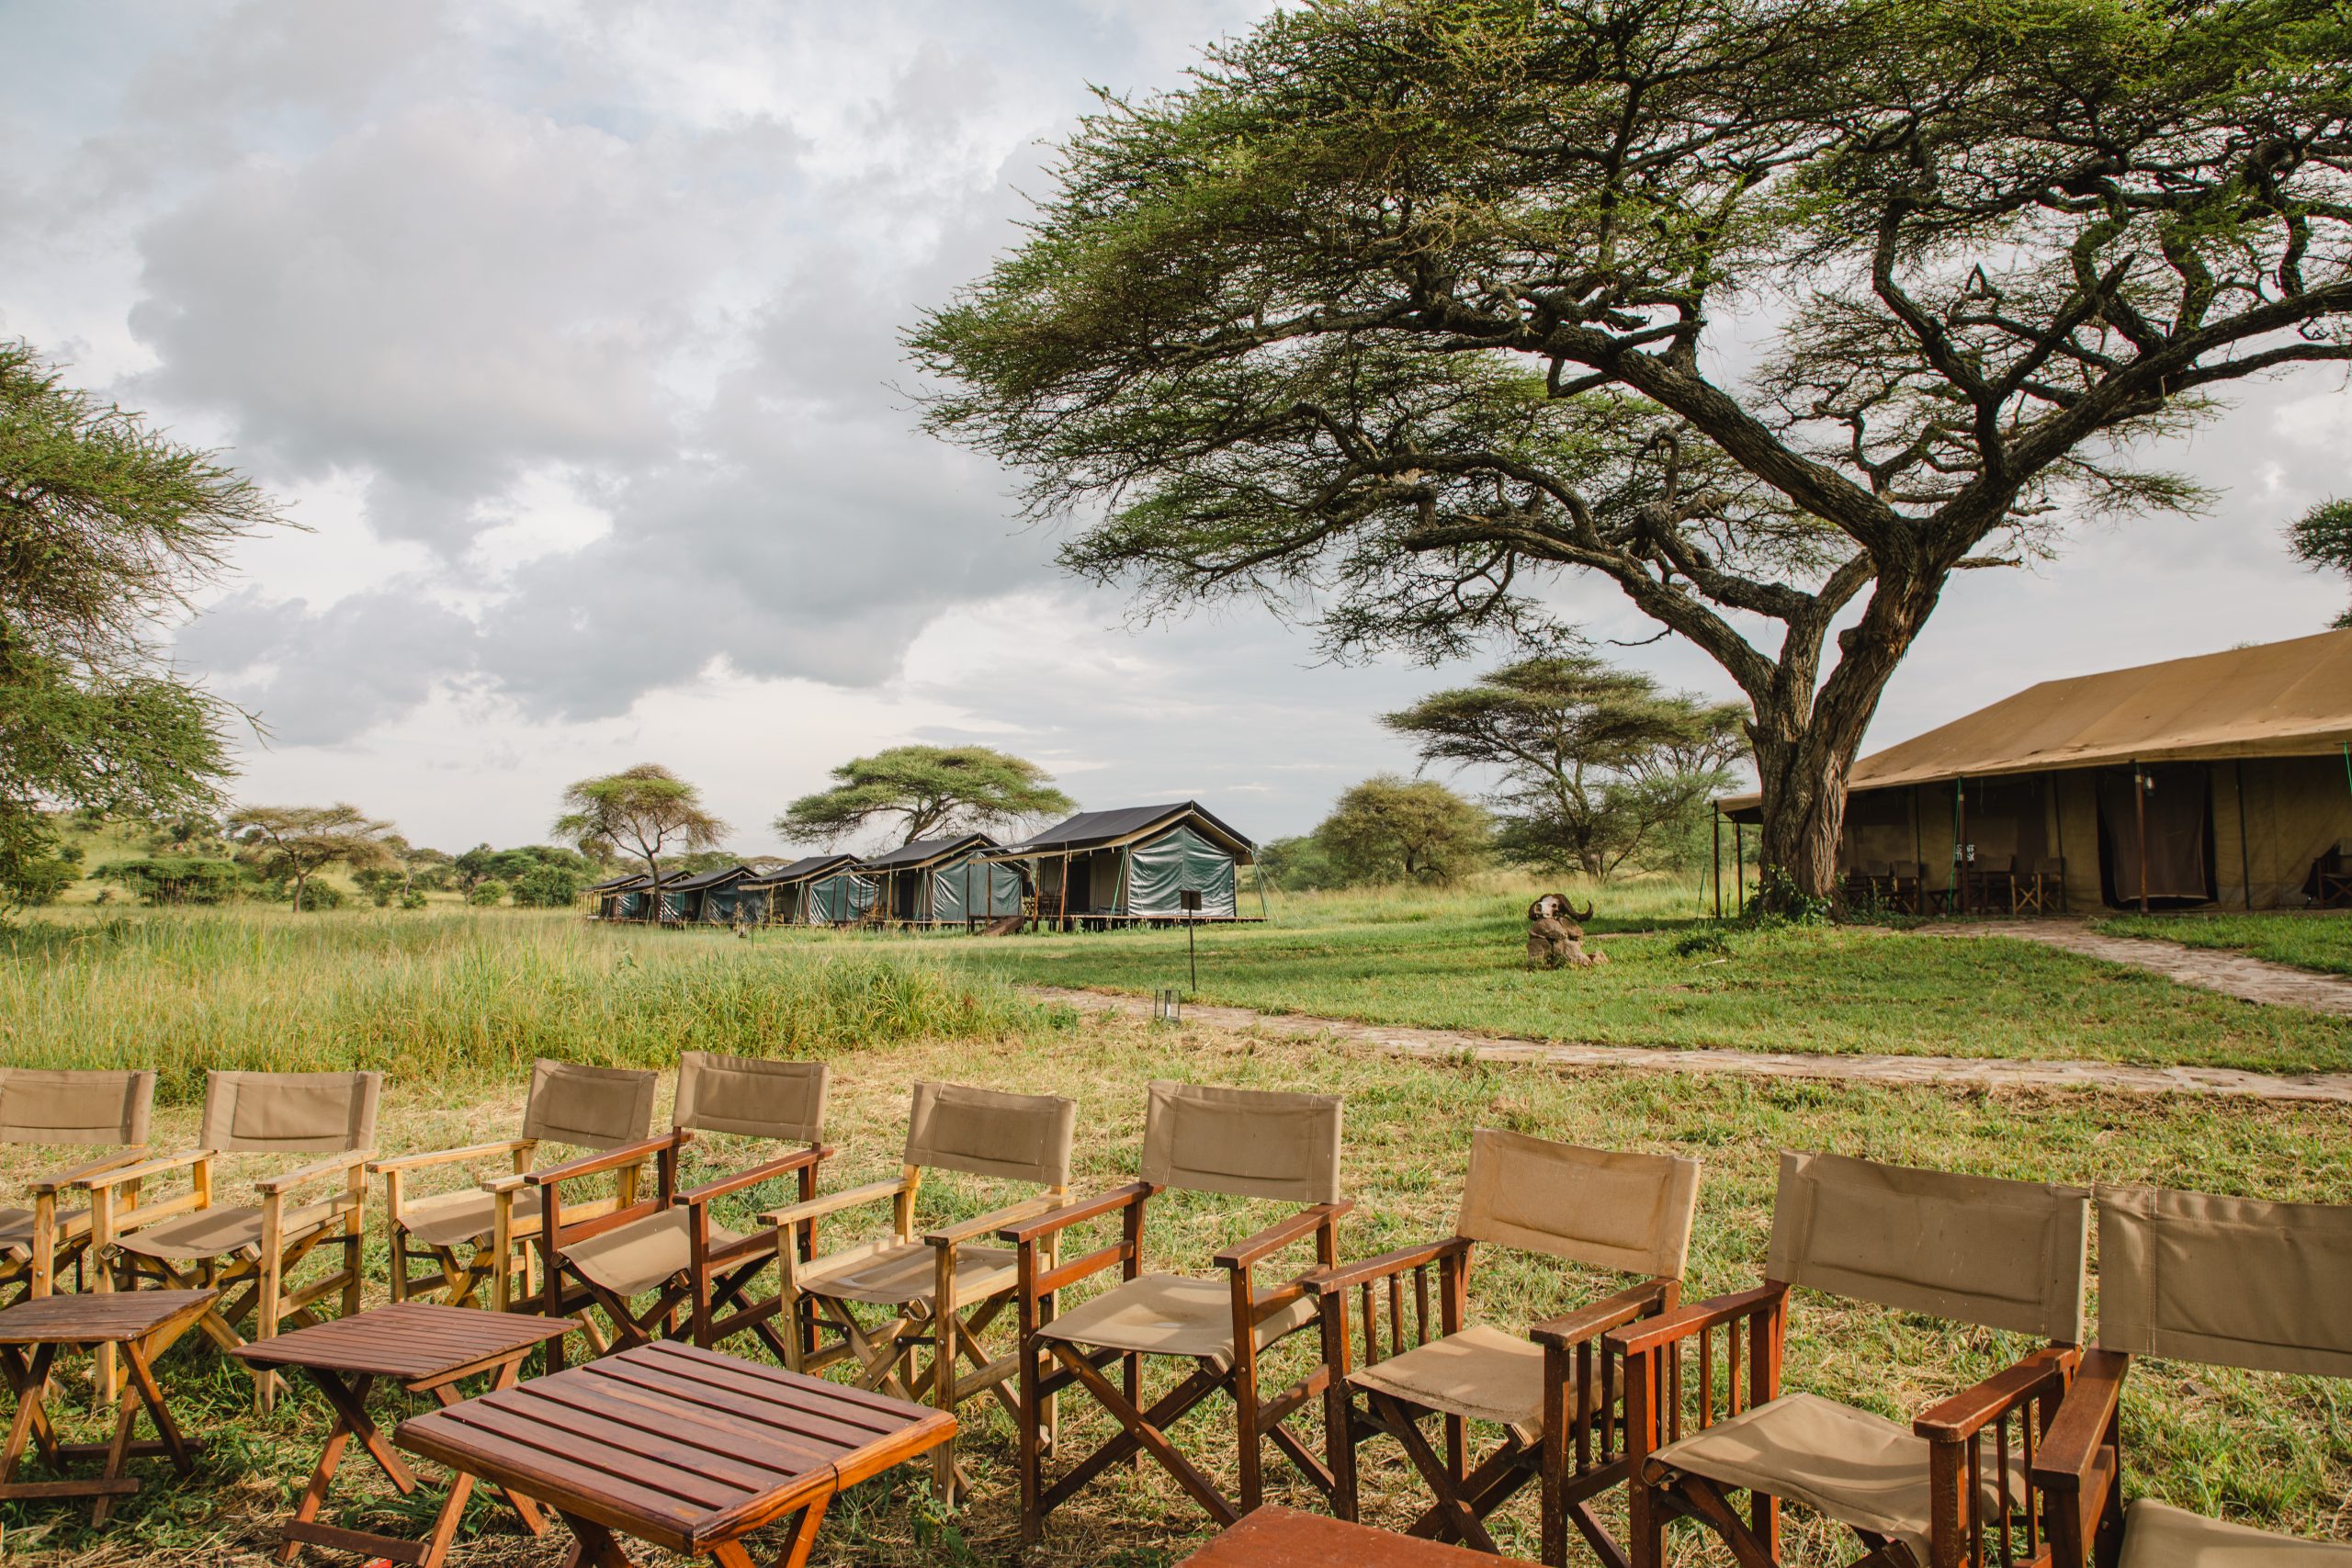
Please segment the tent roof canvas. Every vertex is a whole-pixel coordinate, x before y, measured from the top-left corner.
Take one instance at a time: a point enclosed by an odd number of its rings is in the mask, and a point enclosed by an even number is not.
[[[2352,743],[2352,630],[2338,631],[2041,683],[1926,733],[1859,760],[1849,783],[1853,791],[2131,762],[2325,755]],[[1718,802],[1727,812],[1753,808],[1761,798],[1752,792]]]
[[[673,891],[698,891],[755,874],[748,865],[737,864],[667,881],[666,886]]]
[[[856,858],[845,853],[831,853],[807,856],[755,874],[751,880],[760,886],[773,886],[805,880],[834,869],[854,865]]]
[[[913,840],[894,850],[866,859],[859,863],[859,869],[865,872],[903,870],[922,867],[974,849],[994,849],[995,840],[984,833],[973,832],[952,837]]]
[[[1247,857],[1254,852],[1253,842],[1196,802],[1186,801],[1170,804],[1135,807],[1080,813],[1020,842],[997,852],[1003,858],[1079,851],[1125,841],[1185,818],[1225,849]]]

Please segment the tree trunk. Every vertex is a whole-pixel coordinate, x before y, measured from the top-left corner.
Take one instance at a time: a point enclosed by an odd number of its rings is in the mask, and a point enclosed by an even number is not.
[[[649,885],[645,919],[647,923],[659,924],[662,904],[658,858],[648,853],[645,857],[649,870]]]
[[[309,875],[307,872],[298,869],[295,874],[292,896],[292,910],[298,913],[304,912],[304,904],[303,896]]]

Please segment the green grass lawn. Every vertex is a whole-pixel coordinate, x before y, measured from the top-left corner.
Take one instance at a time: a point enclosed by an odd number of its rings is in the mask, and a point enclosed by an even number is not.
[[[2101,1060],[2155,1065],[2200,1064],[2274,1072],[2352,1068],[2352,1022],[2291,1010],[2249,1005],[2143,973],[2020,942],[1871,928],[1721,929],[1726,951],[1678,954],[1677,943],[1695,928],[1689,897],[1603,895],[1590,931],[1625,932],[1599,942],[1611,962],[1594,971],[1532,972],[1522,962],[1525,892],[1287,900],[1272,925],[1205,928],[1199,934],[1199,999],[1270,1010],[1562,1041],[1754,1050]],[[1189,986],[1184,932],[1165,930],[989,940],[934,939],[922,951],[1019,982],[1142,993]]]
[[[2093,929],[2109,935],[2154,938],[2197,947],[2239,952],[2273,962],[2321,972],[2352,975],[2352,911],[2147,916],[2124,915],[2096,921]]]

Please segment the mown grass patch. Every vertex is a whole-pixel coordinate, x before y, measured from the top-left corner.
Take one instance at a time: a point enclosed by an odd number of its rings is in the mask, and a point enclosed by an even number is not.
[[[2352,911],[2249,912],[2211,915],[2117,916],[2096,921],[2092,929],[2109,935],[2162,940],[2193,947],[2230,951],[2310,970],[2352,976]]]

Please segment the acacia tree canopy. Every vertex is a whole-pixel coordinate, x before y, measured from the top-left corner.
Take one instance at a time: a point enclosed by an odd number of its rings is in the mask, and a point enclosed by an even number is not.
[[[2334,500],[2315,507],[2290,526],[2289,534],[2290,553],[2299,560],[2317,570],[2333,570],[2352,579],[2352,501]],[[2352,628],[2352,609],[2347,609],[2331,624],[2337,628]]]
[[[904,843],[942,832],[988,829],[1075,810],[1075,802],[1057,788],[1042,766],[986,747],[903,745],[845,762],[831,771],[836,785],[796,801],[774,825],[781,834],[832,844],[878,821],[896,821]]]
[[[1885,684],[1956,570],[2052,547],[2064,514],[2195,505],[2195,487],[2146,465],[2149,437],[2190,425],[2237,379],[2352,355],[2352,15],[2326,0],[1339,0],[1282,13],[1211,53],[1191,86],[1148,102],[1106,101],[1063,148],[1053,190],[1022,245],[909,335],[910,354],[937,382],[928,424],[1026,473],[1033,514],[1101,512],[1060,553],[1080,576],[1134,583],[1144,613],[1238,594],[1315,615],[1338,650],[1391,645],[1442,658],[1542,620],[1532,592],[1564,570],[1591,571],[1718,662],[1747,699],[1764,800],[1763,856],[1802,894],[1831,888],[1849,769]]]
[[[608,775],[579,781],[568,788],[562,799],[565,809],[553,825],[554,835],[576,844],[588,857],[601,859],[629,855],[644,863],[653,890],[660,887],[663,852],[687,853],[716,849],[728,826],[703,807],[698,789],[659,764],[645,763]],[[657,918],[662,905],[657,892],[650,892],[644,902],[649,920]]]
[[[247,807],[230,814],[227,824],[232,839],[240,845],[239,856],[268,880],[290,882],[292,908],[299,912],[308,908],[303,895],[311,878],[319,871],[339,863],[354,872],[391,867],[398,863],[391,822],[368,818],[355,806],[340,803],[326,807]]]
[[[1382,773],[1346,790],[1315,835],[1337,870],[1351,882],[1405,881],[1453,884],[1485,861],[1490,828],[1481,809],[1439,783]]]

